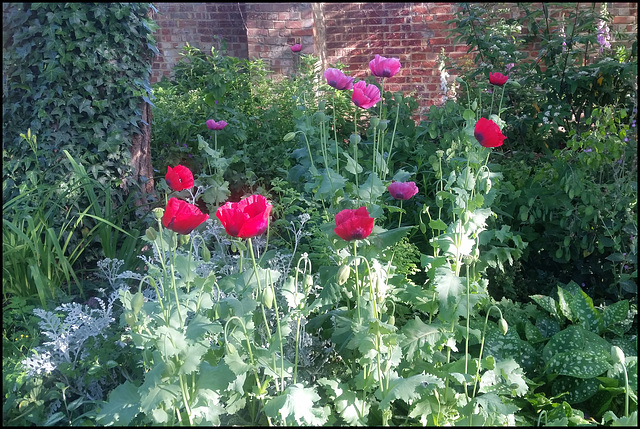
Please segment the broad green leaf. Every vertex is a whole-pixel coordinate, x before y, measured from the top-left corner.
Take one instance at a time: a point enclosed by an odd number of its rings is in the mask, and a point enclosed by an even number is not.
[[[359,192],[360,198],[364,201],[374,202],[387,190],[383,183],[378,177],[376,173],[370,173],[367,179],[364,183],[360,185]]]
[[[603,315],[603,320],[604,326],[608,328],[613,326],[617,324],[621,324],[627,317],[629,310],[629,302],[626,300],[621,300],[605,307]]]
[[[360,164],[356,164],[356,161],[347,154],[348,153],[343,152],[343,154],[347,159],[347,163],[345,167],[346,170],[350,173],[355,175],[360,173],[364,170]]]
[[[330,380],[322,378],[317,381],[321,386],[325,387],[328,396],[343,420],[350,426],[367,426],[370,406],[369,402],[359,397],[349,386],[334,380]]]
[[[548,361],[546,371],[549,374],[556,374],[565,375],[578,378],[591,378],[600,375],[610,369],[611,366],[608,361],[609,356],[592,351],[578,350],[572,350],[568,352],[557,353]]]
[[[402,328],[401,332],[405,338],[401,342],[401,346],[405,353],[407,359],[410,363],[419,356],[415,352],[425,347],[430,348],[434,347],[441,337],[441,333],[437,327],[423,323],[421,319],[417,316],[414,316],[414,319],[410,319]]]
[[[437,268],[436,267],[434,281],[435,285],[435,288],[438,293],[438,297],[441,303],[447,303],[450,299],[454,300],[459,297],[463,290],[463,285],[460,277],[456,276],[454,272],[448,267],[442,266]]]
[[[302,384],[298,383],[286,388],[284,393],[267,401],[264,407],[264,411],[269,417],[274,418],[280,417],[286,422],[288,417],[293,416],[297,425],[322,425],[327,421],[328,413],[328,408],[314,408],[314,404],[320,399],[314,388],[305,388]]]
[[[159,326],[156,331],[156,343],[159,350],[165,358],[175,356],[184,351],[186,351],[187,343],[184,334],[177,330],[167,326]]]
[[[387,409],[395,399],[400,399],[411,405],[414,400],[420,397],[421,392],[423,389],[423,384],[431,381],[435,378],[432,376],[419,374],[406,378],[397,378],[390,381],[389,385],[389,389],[386,396],[380,401],[379,407],[382,409]]]
[[[138,392],[138,388],[131,382],[127,381],[114,389],[109,395],[109,400],[101,406],[100,411],[96,419],[99,423],[106,426],[115,425],[127,426],[131,421],[140,411],[140,396]]]
[[[180,394],[180,387],[176,384],[162,383],[141,394],[140,410],[148,415],[153,410],[163,405],[169,409],[173,408]]]
[[[585,401],[593,396],[598,390],[601,382],[596,378],[578,378],[567,376],[558,376],[553,382],[551,387],[553,396],[556,396],[566,392],[568,395],[563,396],[563,401],[564,400],[571,404],[579,403]]]

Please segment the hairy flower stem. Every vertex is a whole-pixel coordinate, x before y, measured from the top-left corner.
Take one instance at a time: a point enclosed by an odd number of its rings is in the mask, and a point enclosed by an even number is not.
[[[394,142],[397,127],[399,112],[400,104],[398,101],[397,106],[396,114],[390,145],[389,152],[387,160],[387,167],[388,165],[387,171],[390,171],[390,167],[391,163],[392,153]],[[386,173],[384,173],[382,179],[383,181],[386,177]]]
[[[247,244],[250,254],[253,265],[254,272],[258,286],[258,293],[262,293],[262,288],[260,282],[259,274],[258,273],[256,261],[253,250],[252,242],[251,238],[247,238]],[[272,336],[269,328],[263,302],[260,305],[262,312],[263,319],[268,338],[270,341]],[[277,313],[276,316],[277,318]]]
[[[472,394],[472,399],[475,397],[478,379],[480,370],[484,344],[487,324],[489,315],[492,309],[496,309],[499,313],[502,320],[503,317],[500,309],[494,305],[489,308],[487,312],[485,319],[482,336],[481,341],[481,345],[477,364],[476,373],[474,380],[474,386]]]
[[[299,354],[299,342],[300,326],[301,316],[299,310],[297,316],[296,330],[296,334],[295,339],[296,343],[294,365],[294,369],[293,384],[297,383],[297,373]],[[300,263],[303,259],[305,261],[304,266],[304,272],[306,275],[308,265],[309,272],[311,272],[311,262],[309,259],[307,254],[305,253],[298,261],[296,269],[295,280],[294,284],[296,288],[295,293],[297,294],[298,277]],[[308,291],[302,291],[306,297]],[[300,307],[299,303],[297,307]]]
[[[333,111],[333,124],[334,138],[336,153],[336,172],[340,172],[339,165],[339,147],[338,143],[337,132],[335,104],[336,97],[335,96],[335,92],[333,92],[333,101],[332,105]]]
[[[360,203],[359,196],[358,169],[358,139],[357,118],[358,108],[356,105],[354,113],[354,125],[355,129],[354,134],[354,139],[353,143],[354,147],[354,159],[355,163],[354,170],[356,186],[357,200],[357,205],[361,204]]]

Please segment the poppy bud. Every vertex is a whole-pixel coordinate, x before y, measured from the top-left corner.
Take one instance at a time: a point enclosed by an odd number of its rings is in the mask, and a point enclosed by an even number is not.
[[[338,284],[342,285],[346,283],[350,276],[351,268],[347,265],[342,265],[339,269],[337,274]]]
[[[142,293],[138,292],[132,297],[131,301],[131,305],[133,312],[134,315],[137,315],[140,311],[143,305],[144,301],[144,297]]]
[[[146,229],[145,234],[146,238],[151,241],[153,241],[157,238],[157,234],[156,230],[152,227],[150,227]]]
[[[501,331],[503,335],[506,335],[508,331],[508,324],[504,318],[501,318],[499,321],[499,326]]]

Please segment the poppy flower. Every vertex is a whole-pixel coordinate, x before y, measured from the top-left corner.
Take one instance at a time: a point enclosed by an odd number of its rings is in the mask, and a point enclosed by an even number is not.
[[[333,231],[343,239],[347,241],[363,239],[369,236],[373,230],[374,218],[370,217],[365,206],[358,209],[344,209],[335,215],[335,219],[336,227]]]
[[[353,89],[352,100],[355,105],[359,107],[364,109],[368,109],[372,107],[376,104],[381,100],[380,91],[376,85],[372,84],[367,85],[365,81],[359,81],[353,85]]]
[[[484,118],[480,118],[477,122],[474,129],[474,136],[483,147],[488,147],[488,148],[501,146],[505,137],[498,126],[494,121]]]
[[[172,168],[169,166],[166,174],[165,179],[169,187],[173,190],[178,192],[187,189],[191,189],[194,185],[194,180],[192,172],[186,167],[181,165],[177,165],[176,167]]]
[[[418,188],[414,182],[393,182],[388,186],[388,190],[392,197],[397,200],[407,200],[419,192]]]
[[[295,44],[291,46],[291,51],[295,53],[300,52],[302,48],[301,44]]]
[[[507,81],[509,77],[497,72],[496,73],[490,72],[489,76],[489,80],[491,84],[499,86],[503,86]]]
[[[268,221],[272,206],[263,195],[252,195],[238,202],[228,202],[218,208],[216,215],[223,225],[227,233],[233,237],[246,238],[256,237],[266,231],[268,225]]]
[[[209,215],[201,212],[198,207],[185,201],[172,197],[168,202],[162,218],[162,223],[164,227],[171,229],[171,230],[180,234],[186,235],[209,218]]]
[[[401,64],[398,58],[387,58],[376,54],[374,59],[370,61],[369,66],[371,71],[375,76],[382,77],[391,77],[398,73],[401,67]]]
[[[210,119],[206,121],[206,123],[207,127],[211,130],[221,130],[225,128],[228,124],[225,120],[221,120],[217,122],[212,119]]]
[[[353,89],[353,82],[354,78],[346,76],[341,70],[334,68],[328,68],[324,74],[328,84],[334,88],[340,90],[348,90]]]

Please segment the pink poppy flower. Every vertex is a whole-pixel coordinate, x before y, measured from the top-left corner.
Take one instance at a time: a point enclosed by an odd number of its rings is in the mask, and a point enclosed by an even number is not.
[[[206,121],[206,123],[207,127],[211,130],[221,130],[225,128],[228,124],[225,120],[221,120],[217,122],[212,119],[210,119]]]
[[[417,194],[419,190],[415,183],[416,182],[393,182],[388,186],[388,190],[392,197],[397,200],[407,200],[416,194]]]
[[[349,241],[363,239],[369,236],[372,231],[374,223],[374,218],[370,217],[368,212],[365,206],[358,209],[344,209],[335,215],[335,219],[336,227],[333,231],[344,240]]]
[[[295,53],[299,52],[303,49],[302,48],[301,44],[295,44],[291,46],[291,51]]]
[[[369,66],[371,71],[375,76],[382,77],[391,77],[398,73],[401,67],[401,64],[398,58],[387,58],[376,54],[374,59],[370,61]]]
[[[353,85],[353,89],[352,100],[355,105],[359,107],[364,109],[368,109],[372,107],[376,104],[381,100],[379,88],[376,85],[372,84],[367,85],[365,81],[359,81]]]
[[[497,72],[496,73],[490,72],[490,79],[489,79],[491,84],[499,86],[503,86],[507,81],[509,77]]]
[[[324,74],[328,84],[334,88],[340,90],[348,90],[353,89],[353,82],[354,78],[345,75],[341,70],[334,68],[328,68]]]

